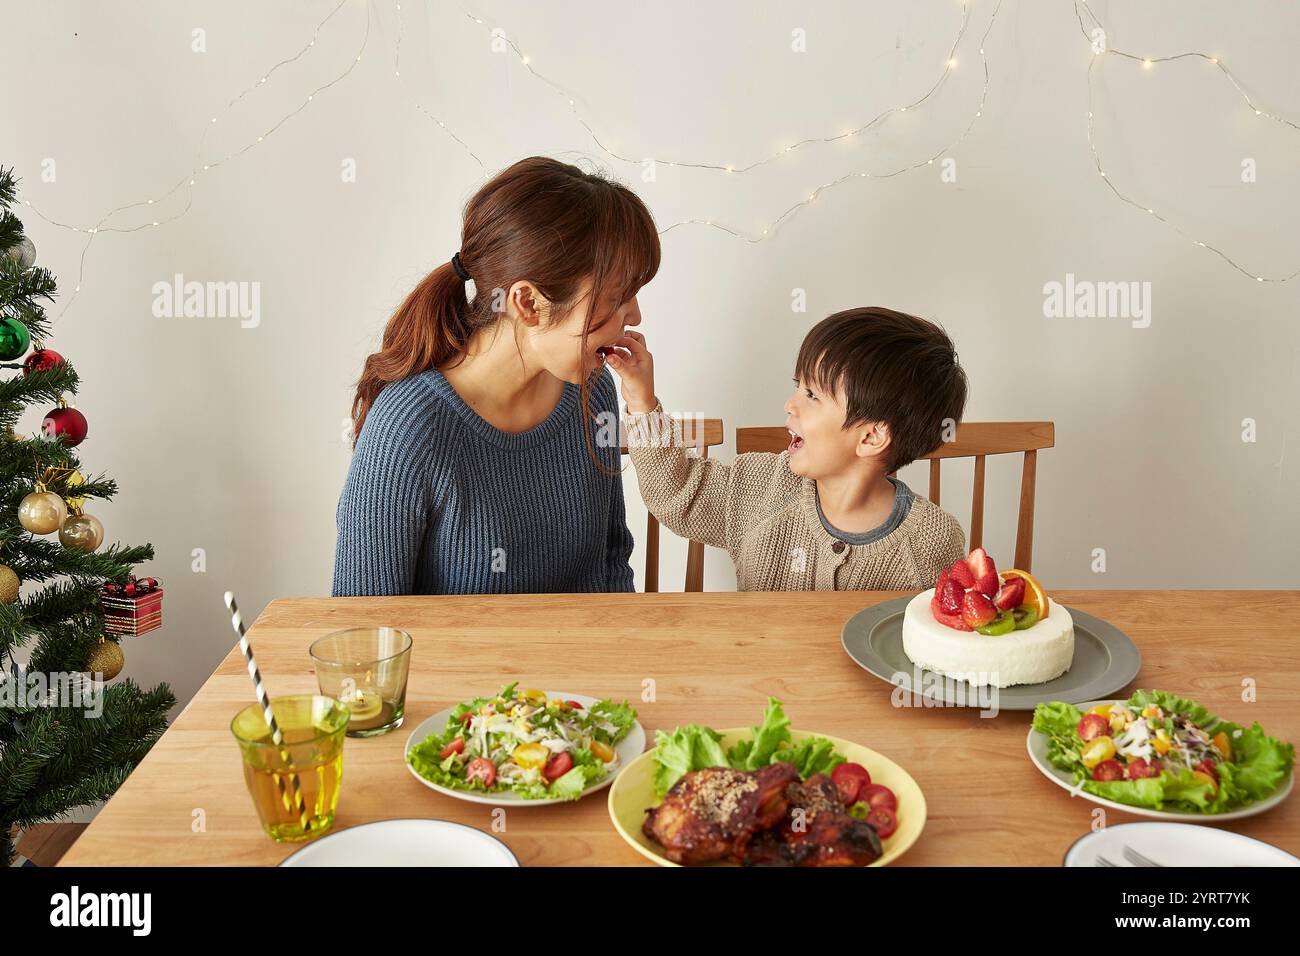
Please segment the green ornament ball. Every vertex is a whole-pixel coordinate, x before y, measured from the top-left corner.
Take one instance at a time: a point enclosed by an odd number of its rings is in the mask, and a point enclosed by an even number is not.
[[[11,317],[0,320],[0,360],[11,361],[25,355],[30,346],[30,336],[27,328],[20,320]]]

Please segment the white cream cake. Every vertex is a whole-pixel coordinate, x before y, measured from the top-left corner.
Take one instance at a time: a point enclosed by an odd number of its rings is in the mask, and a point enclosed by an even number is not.
[[[914,597],[906,607],[902,627],[903,649],[912,662],[922,668],[966,681],[975,686],[987,684],[998,687],[1047,682],[1066,672],[1072,664],[1074,648],[1074,627],[1069,611],[1049,598],[1048,615],[1025,629],[994,636],[952,628],[935,619],[930,608],[935,592],[933,588]]]

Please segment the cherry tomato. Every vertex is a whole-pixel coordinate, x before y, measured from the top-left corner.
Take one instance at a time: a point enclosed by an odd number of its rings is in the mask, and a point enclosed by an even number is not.
[[[568,700],[564,702],[570,707],[576,710],[580,710],[585,709],[583,705],[579,702],[575,700]]]
[[[614,760],[616,755],[614,749],[601,741],[593,739],[590,743],[589,749],[595,757],[605,763],[608,763]]]
[[[882,808],[871,810],[865,821],[876,829],[879,837],[883,840],[893,835],[897,828],[897,819],[893,811]]]
[[[1194,768],[1194,773],[1205,776],[1214,785],[1216,794],[1219,786],[1218,772],[1214,761],[1207,756],[1203,761]]]
[[[1192,774],[1195,777],[1201,778],[1212,785],[1216,794],[1219,786],[1218,780],[1215,775],[1198,767]],[[1199,766],[1205,766],[1203,764]]]
[[[1088,713],[1079,722],[1076,729],[1078,736],[1084,741],[1090,741],[1095,738],[1109,733],[1110,725],[1106,718],[1094,713]]]
[[[542,772],[547,780],[552,782],[560,778],[574,766],[573,757],[567,752],[560,752],[553,755],[547,762]]]
[[[1120,763],[1113,759],[1106,759],[1096,764],[1092,770],[1092,779],[1099,781],[1115,781],[1124,779],[1124,769]]]
[[[838,790],[841,800],[846,807],[858,802],[863,788],[872,782],[869,773],[862,765],[855,763],[844,763],[839,765],[832,771],[831,778]]]
[[[1128,779],[1139,779],[1157,777],[1161,774],[1162,770],[1159,762],[1150,762],[1143,758],[1134,758],[1129,763],[1126,769]]]
[[[886,809],[892,812],[897,812],[897,797],[889,788],[879,784],[872,783],[863,787],[859,794],[859,801],[866,802],[871,809]]]
[[[467,711],[459,716],[459,721],[464,725],[468,725],[472,719],[474,715],[472,711]]]
[[[485,787],[489,788],[494,784],[496,777],[496,768],[492,761],[482,757],[476,757],[469,762],[466,769],[466,780],[481,780]]]
[[[440,759],[444,760],[452,754],[460,754],[464,752],[465,745],[465,741],[463,737],[457,736],[440,751]]]
[[[525,769],[535,769],[544,767],[550,756],[548,749],[539,743],[526,743],[516,746],[512,752],[512,758],[517,765]]]
[[[1081,760],[1085,767],[1091,769],[1103,762],[1112,759],[1116,753],[1114,742],[1110,736],[1102,735],[1092,739],[1083,747],[1080,753]]]
[[[1232,760],[1232,751],[1230,742],[1227,733],[1221,731],[1213,737],[1213,744],[1224,760]]]

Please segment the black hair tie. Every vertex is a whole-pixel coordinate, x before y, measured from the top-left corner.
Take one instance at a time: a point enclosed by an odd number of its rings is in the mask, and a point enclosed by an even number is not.
[[[451,265],[456,275],[463,281],[470,281],[470,276],[461,262],[459,252],[456,252],[451,259]]]

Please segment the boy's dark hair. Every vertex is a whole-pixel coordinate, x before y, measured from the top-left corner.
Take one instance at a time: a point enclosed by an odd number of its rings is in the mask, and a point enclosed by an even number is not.
[[[955,423],[961,420],[967,396],[967,379],[950,338],[940,326],[920,318],[881,307],[864,307],[837,312],[818,323],[806,336],[796,360],[795,375],[825,392],[841,394],[846,404],[845,428],[867,422],[885,422],[892,440],[886,470],[891,473],[942,445],[945,420]]]

